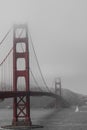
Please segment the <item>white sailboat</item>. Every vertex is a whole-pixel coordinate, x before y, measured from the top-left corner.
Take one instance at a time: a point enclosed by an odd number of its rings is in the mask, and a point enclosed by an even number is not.
[[[79,112],[79,109],[77,105],[75,111],[75,112]]]

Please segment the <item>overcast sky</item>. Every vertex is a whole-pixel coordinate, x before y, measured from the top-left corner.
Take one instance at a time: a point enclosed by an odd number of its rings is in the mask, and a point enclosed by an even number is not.
[[[46,80],[49,86],[52,86],[53,82],[54,81],[56,77],[61,77],[62,81],[62,87],[70,89],[76,92],[87,94],[87,0],[0,0],[0,41],[4,35],[8,30],[14,23],[27,23],[29,27],[29,30],[31,34],[33,42],[41,69]]]

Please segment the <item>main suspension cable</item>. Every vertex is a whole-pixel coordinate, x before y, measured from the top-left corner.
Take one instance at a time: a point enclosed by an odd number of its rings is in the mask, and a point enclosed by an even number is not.
[[[48,91],[50,91],[50,90],[46,83],[41,70],[38,60],[34,47],[32,39],[30,32],[29,33],[29,34],[31,42],[32,47],[35,55],[37,64],[41,75],[43,81]]]
[[[2,44],[10,32],[12,28],[12,26],[1,41],[0,44],[1,45]]]
[[[35,83],[36,83],[38,87],[42,92],[42,89],[40,88],[38,83],[30,67],[29,68],[29,69],[33,78]],[[21,42],[21,46],[23,53],[24,51],[24,49]]]
[[[37,80],[36,80],[34,75],[32,71],[31,72],[31,68],[30,71],[33,77],[34,81],[37,85],[40,90],[42,91],[42,89],[40,88],[38,83]]]
[[[12,47],[6,56],[0,64],[0,66],[4,63],[12,51],[13,49],[13,47]],[[9,33],[12,27],[11,27],[7,33],[7,34],[3,39],[1,43],[2,44],[6,37]],[[19,35],[19,37],[22,35],[23,31],[23,29]]]
[[[6,56],[0,64],[0,66],[4,63],[12,51],[13,49],[13,47],[12,47]]]

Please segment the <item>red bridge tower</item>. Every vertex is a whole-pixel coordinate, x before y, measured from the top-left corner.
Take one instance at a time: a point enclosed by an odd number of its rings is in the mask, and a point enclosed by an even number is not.
[[[14,26],[13,35],[13,91],[19,91],[18,88],[17,84],[18,80],[18,78],[24,77],[25,81],[25,91],[30,91],[29,88],[30,90],[29,85],[29,56],[28,41],[28,30],[27,25],[16,25]],[[26,125],[30,126],[31,125],[30,112],[30,96],[23,96],[21,97],[15,97],[13,100],[13,120],[12,124],[15,126],[25,125],[28,126]],[[17,61],[20,57],[21,59],[23,58],[25,62],[25,70],[19,70],[17,67]],[[18,52],[17,49],[17,45],[19,45],[20,44],[24,44],[25,48],[25,50],[21,52]],[[20,36],[18,36],[18,32],[20,32]],[[22,32],[26,34],[22,35],[21,34],[23,33]]]

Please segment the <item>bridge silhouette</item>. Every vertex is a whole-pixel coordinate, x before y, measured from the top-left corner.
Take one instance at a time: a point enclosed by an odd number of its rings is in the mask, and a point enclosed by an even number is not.
[[[3,54],[0,60],[0,99],[9,98],[13,98],[13,118],[12,125],[15,126],[21,126],[19,125],[26,126],[32,126],[32,122],[30,116],[30,96],[49,96],[55,98],[56,100],[61,102],[65,100],[59,95],[57,93],[57,86],[55,87],[56,89],[55,93],[51,91],[46,83],[42,73],[35,51],[33,44],[31,45],[30,44],[29,33],[28,28],[26,24],[22,24],[24,25],[14,25],[6,34],[0,43],[0,46]],[[41,75],[41,80],[42,80],[41,84],[40,86],[36,78],[38,74],[35,70],[37,70],[35,67],[36,64],[37,64],[39,72],[40,77]],[[30,64],[32,61],[33,60],[31,54],[29,50],[31,46],[32,46],[32,48],[33,54],[36,59],[36,63],[34,62],[32,66],[30,66]],[[9,34],[13,35],[11,43],[7,45],[8,41],[10,43],[7,39],[9,39],[11,36]],[[7,51],[5,50],[4,52],[5,46],[8,50]],[[29,87],[32,86],[33,86],[33,90]],[[34,73],[35,71],[36,76],[35,77]],[[42,81],[43,82],[44,85],[42,85]],[[33,69],[30,68],[33,66]],[[40,78],[39,81],[40,83]],[[6,45],[5,43],[6,41]],[[11,49],[10,47],[11,45]],[[33,83],[34,81],[34,85]],[[36,87],[35,85],[36,83]],[[32,43],[32,40],[31,41]],[[33,71],[34,69],[34,72]],[[44,87],[41,87],[42,86]]]

